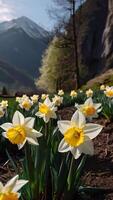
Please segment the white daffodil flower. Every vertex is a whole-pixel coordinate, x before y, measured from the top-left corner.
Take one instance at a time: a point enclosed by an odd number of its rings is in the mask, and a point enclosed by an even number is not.
[[[106,85],[100,85],[100,90],[103,91],[104,91],[106,87],[104,86]]]
[[[37,138],[42,136],[43,135],[39,132],[37,130],[33,129],[35,118],[31,117],[24,118],[24,116],[18,111],[17,110],[14,114],[12,121],[12,123],[5,123],[0,126],[1,128],[5,130],[6,131],[1,134],[6,138],[13,144],[17,144],[19,149],[21,149],[24,145],[26,142],[27,140],[28,142],[29,143],[34,145],[38,145],[38,143]]]
[[[55,111],[57,111],[57,109],[54,105],[50,100],[49,97],[47,97],[44,102],[45,103],[39,103],[39,110],[36,114],[37,117],[44,118],[42,119],[46,122],[44,123],[48,123],[50,119],[51,118],[52,118],[56,119],[57,117]]]
[[[88,97],[92,97],[93,95],[93,91],[94,90],[90,89],[86,91],[86,96]]]
[[[74,90],[72,90],[70,94],[70,95],[72,98],[77,97],[77,92]]]
[[[39,95],[34,95],[30,97],[33,103],[37,103],[39,98]]]
[[[5,186],[4,187],[1,181],[0,184],[0,200],[18,200],[21,194],[17,192],[24,186],[24,185],[28,183],[28,181],[26,180],[18,180],[19,176],[17,174],[16,176],[11,179],[11,180],[7,182]]]
[[[64,95],[64,91],[63,90],[59,90],[58,93],[59,96],[63,96]]]
[[[107,97],[112,98],[113,98],[113,86],[109,87],[110,86],[107,86],[104,92]]]
[[[33,102],[28,98],[24,99],[21,99],[20,103],[19,104],[19,105],[21,108],[27,110],[25,111],[29,111],[31,108],[33,104]]]
[[[63,102],[63,97],[56,95],[52,98],[53,105],[54,104],[56,106],[60,106]]]
[[[4,109],[7,109],[8,105],[8,101],[6,100],[2,100],[0,103],[0,107]]]
[[[98,113],[102,110],[101,105],[101,103],[93,103],[93,101],[91,97],[87,99],[84,104],[81,105],[75,104],[75,107],[82,112],[85,116],[86,117],[91,120],[93,118],[97,118],[98,117]]]
[[[75,159],[79,158],[82,153],[92,155],[94,154],[94,149],[92,141],[92,139],[96,137],[101,131],[103,127],[102,126],[97,124],[89,123],[86,124],[85,116],[79,111],[77,110],[73,115],[70,121],[63,120],[65,121],[58,121],[58,127],[60,131],[63,135],[64,137],[61,141],[58,148],[58,151],[64,153],[62,152],[66,152],[71,151]]]
[[[41,97],[42,100],[44,100],[48,97],[50,96],[47,94],[42,94]]]

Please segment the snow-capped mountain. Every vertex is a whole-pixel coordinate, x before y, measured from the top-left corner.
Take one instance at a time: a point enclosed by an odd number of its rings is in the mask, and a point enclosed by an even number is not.
[[[24,16],[21,17],[16,19],[13,19],[13,20],[0,23],[0,33],[6,32],[8,30],[13,28],[17,29],[16,28],[18,29],[19,28],[23,29],[25,33],[27,33],[30,37],[37,38],[42,38],[46,37],[45,38],[49,36],[49,33],[44,29],[40,26],[38,25],[30,19]]]
[[[33,88],[34,80],[38,76],[39,72],[39,68],[41,64],[41,59],[44,52],[48,45],[49,39],[49,33],[31,20],[26,17],[21,17],[17,19],[16,19],[6,22],[0,23],[0,59],[1,63],[5,63],[0,65],[0,85],[5,85],[7,88],[9,85],[8,81],[11,80],[13,75],[16,77],[12,82],[13,88],[22,85],[24,87],[28,87],[28,81],[30,85],[33,90],[35,86],[35,84]],[[13,70],[13,68],[16,75],[14,75]],[[17,78],[17,74],[18,74],[19,79]],[[25,81],[26,78],[26,83]]]

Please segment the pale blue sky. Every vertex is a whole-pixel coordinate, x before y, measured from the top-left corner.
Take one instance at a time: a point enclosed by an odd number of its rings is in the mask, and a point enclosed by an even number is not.
[[[52,0],[0,0],[0,22],[3,21],[10,20],[14,18],[16,18],[22,16],[26,16],[33,20],[38,24],[45,28],[50,30],[53,26],[54,25],[54,21],[51,19],[50,18],[47,11],[52,5]]]
[[[51,30],[53,27],[55,23],[55,22],[50,16],[49,17],[48,10],[56,5],[53,4],[53,0],[0,0],[0,22],[6,21],[9,20],[20,17],[20,16],[24,16],[28,17],[46,29]]]

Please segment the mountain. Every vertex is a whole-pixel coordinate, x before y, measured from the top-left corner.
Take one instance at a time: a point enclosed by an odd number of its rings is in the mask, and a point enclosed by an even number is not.
[[[20,87],[21,89],[21,91],[26,88],[27,91],[27,87],[29,91],[32,91],[33,88],[35,91],[34,84],[34,83],[30,76],[25,73],[24,73],[17,68],[16,68],[12,65],[10,65],[7,63],[3,61],[0,61],[0,86],[1,90],[4,86],[6,87],[8,91],[11,90],[16,92],[17,90],[18,92]]]
[[[24,16],[21,17],[16,19],[14,19],[10,21],[1,23],[0,26],[0,33],[6,32],[8,30],[13,28],[18,29],[22,29],[26,34],[35,39],[35,38],[39,38],[40,39],[46,37],[44,38],[48,37],[49,33],[40,26],[38,25],[34,22],[28,18]]]
[[[40,67],[42,55],[44,52],[48,44],[49,38],[49,33],[41,27],[26,17],[21,17],[17,19],[16,19],[6,22],[1,23],[0,26],[0,59],[3,63],[4,62],[2,70],[3,72],[5,64],[8,65],[5,67],[14,66],[15,70],[21,72],[23,75],[22,77],[21,80],[24,88],[24,80],[22,81],[22,79],[26,77],[24,76],[25,74],[32,82],[33,83],[35,78],[38,76],[38,68]],[[6,85],[6,80],[7,80],[4,75],[2,78],[2,86],[5,82]],[[31,83],[31,88],[35,88],[36,87],[32,84]],[[9,69],[8,75],[11,71]],[[16,82],[13,84],[17,86]],[[0,83],[1,81],[1,76],[0,78]],[[12,74],[10,74],[11,76],[12,78]],[[19,79],[18,82],[19,84]]]

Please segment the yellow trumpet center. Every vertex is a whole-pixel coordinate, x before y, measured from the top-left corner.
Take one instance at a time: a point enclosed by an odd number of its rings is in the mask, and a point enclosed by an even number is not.
[[[0,200],[18,200],[19,199],[17,194],[15,193],[7,193],[5,194],[0,194]]]
[[[71,146],[73,147],[77,147],[78,146],[84,142],[84,133],[83,129],[77,128],[78,127],[74,127],[70,128],[65,132],[64,137],[65,141]]]
[[[96,112],[96,110],[94,106],[84,106],[82,109],[83,113],[87,116],[91,116],[95,114]]]
[[[110,91],[106,91],[106,95],[109,97],[113,97],[113,90],[108,90]]]
[[[28,111],[31,107],[31,105],[29,101],[23,101],[22,106],[24,109],[28,109]]]
[[[25,141],[26,136],[26,132],[24,127],[19,125],[8,129],[7,134],[7,136],[9,140],[12,144],[19,144],[23,143],[24,139]]]
[[[48,115],[50,112],[51,114],[51,112],[50,108],[46,105],[45,104],[41,104],[39,107],[39,111],[44,114]]]

